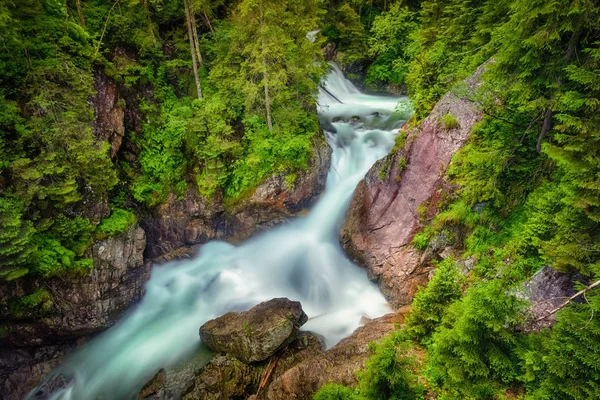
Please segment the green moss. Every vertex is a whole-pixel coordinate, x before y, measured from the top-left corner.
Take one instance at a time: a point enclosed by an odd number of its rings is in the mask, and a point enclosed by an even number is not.
[[[460,127],[460,125],[456,117],[450,114],[445,114],[441,119],[442,123],[447,130],[455,129]]]
[[[98,239],[102,239],[111,236],[124,232],[129,227],[137,222],[135,215],[130,211],[125,210],[118,208],[112,209],[111,216],[102,220],[96,229],[96,235]]]
[[[293,189],[297,178],[297,174],[295,173],[290,173],[285,176],[285,178],[286,184],[288,188],[289,189]]]
[[[404,130],[397,135],[395,139],[395,144],[392,150],[392,152],[396,152],[405,149],[406,144],[407,134]]]
[[[12,316],[18,319],[38,317],[38,316],[42,315],[48,311],[52,305],[52,299],[50,293],[44,289],[38,289],[30,294],[19,298],[9,300],[8,303],[9,309]]]
[[[380,169],[379,173],[379,177],[381,181],[384,181],[388,173],[389,169],[391,165],[392,156],[390,155],[385,158],[385,159],[381,168]]]
[[[429,240],[428,236],[424,233],[423,232],[419,232],[414,236],[412,241],[413,245],[416,249],[420,251],[424,251],[428,246],[429,244]]]

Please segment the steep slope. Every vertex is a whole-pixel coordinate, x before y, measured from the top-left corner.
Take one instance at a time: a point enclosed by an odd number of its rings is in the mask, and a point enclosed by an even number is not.
[[[344,225],[341,232],[343,245],[347,252],[358,264],[366,267],[371,278],[378,281],[383,294],[395,307],[410,303],[418,286],[426,283],[429,270],[427,259],[410,245],[414,235],[422,227],[421,218],[435,211],[437,202],[443,197],[445,172],[452,157],[466,142],[475,123],[480,121],[483,114],[469,97],[477,87],[477,79],[483,70],[482,66],[474,76],[465,81],[465,86],[448,93],[437,103],[432,112],[419,126],[409,129],[403,147],[400,138],[396,151],[374,165],[356,190]]]

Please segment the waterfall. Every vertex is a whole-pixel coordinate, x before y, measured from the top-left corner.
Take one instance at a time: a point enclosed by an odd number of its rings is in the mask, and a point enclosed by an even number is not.
[[[114,326],[71,355],[36,388],[28,395],[27,399],[45,398],[55,400],[134,399],[139,390],[159,369],[172,366],[184,360],[198,349],[200,342],[198,330],[203,323],[230,311],[244,311],[261,302],[278,297],[299,301],[310,319],[302,328],[324,335],[327,346],[332,346],[360,326],[362,317],[376,318],[390,311],[377,286],[368,280],[366,272],[349,261],[339,243],[338,233],[354,189],[375,161],[385,156],[394,145],[394,139],[405,118],[394,112],[399,97],[370,96],[362,93],[345,78],[335,64],[324,82],[318,98],[319,118],[333,129],[325,134],[333,153],[325,192],[308,217],[296,219],[257,236],[237,247],[220,241],[204,244],[195,259],[175,262],[153,268],[144,298]]]

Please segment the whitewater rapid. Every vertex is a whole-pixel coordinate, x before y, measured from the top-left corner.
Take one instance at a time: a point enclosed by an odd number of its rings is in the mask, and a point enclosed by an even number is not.
[[[349,261],[339,244],[338,233],[354,189],[372,165],[391,150],[399,128],[407,117],[393,111],[401,98],[365,95],[346,79],[335,65],[324,81],[318,97],[319,118],[331,130],[324,133],[332,151],[331,166],[328,174],[326,190],[308,217],[297,219],[259,235],[237,247],[220,241],[204,244],[195,258],[154,267],[143,300],[126,314],[122,320],[69,357],[28,395],[26,399],[46,398],[53,400],[95,400],[100,398],[114,400],[134,398],[145,383],[162,368],[171,367],[191,356],[200,346],[198,330],[203,323],[230,311],[244,311],[261,302],[280,296],[299,301],[310,319],[302,328],[324,335],[327,346],[332,346],[360,326],[362,317],[375,318],[390,311],[377,286],[368,280],[366,272]],[[62,382],[56,390],[57,376]]]

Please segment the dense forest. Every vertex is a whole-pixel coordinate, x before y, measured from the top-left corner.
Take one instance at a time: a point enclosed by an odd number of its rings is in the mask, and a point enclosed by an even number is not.
[[[412,243],[424,251],[432,239],[442,233],[462,249],[462,257],[476,260],[473,270],[465,277],[454,258],[440,262],[430,283],[418,292],[405,326],[373,347],[374,354],[361,374],[358,389],[328,384],[314,397],[318,400],[347,399],[465,399],[469,398],[600,399],[600,292],[592,287],[600,277],[600,4],[594,0],[349,0],[215,0],[3,0],[0,7],[0,281],[15,281],[30,276],[46,278],[83,275],[93,268],[93,262],[83,254],[94,240],[120,233],[173,192],[180,196],[187,186],[195,185],[204,197],[221,196],[228,205],[240,200],[272,173],[285,171],[291,185],[296,172],[307,168],[314,141],[321,140],[315,95],[328,67],[323,54],[335,48],[334,61],[369,91],[390,90],[408,94],[415,112],[408,125],[417,126],[447,91],[463,92],[462,81],[484,65],[475,99],[485,116],[474,129],[467,145],[452,159],[448,179],[460,189],[439,204],[439,213],[426,221]],[[579,288],[587,291],[559,311],[556,326],[531,335],[520,330],[527,304],[516,295],[518,286],[546,264],[562,271],[577,271]],[[115,153],[94,123],[94,100],[101,80],[111,80],[126,94],[119,104],[125,119],[122,145]],[[42,289],[12,303],[15,314],[43,308],[50,299]],[[111,216],[98,215],[93,204],[107,203]],[[452,115],[443,122],[452,126]]]

